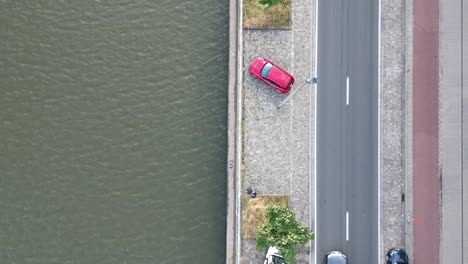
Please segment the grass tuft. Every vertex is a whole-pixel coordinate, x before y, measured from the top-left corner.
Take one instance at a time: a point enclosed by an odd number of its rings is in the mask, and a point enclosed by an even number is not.
[[[263,5],[258,2],[258,0],[243,0],[243,27],[254,28],[277,27],[290,27],[290,13],[291,0],[285,0],[273,6]]]

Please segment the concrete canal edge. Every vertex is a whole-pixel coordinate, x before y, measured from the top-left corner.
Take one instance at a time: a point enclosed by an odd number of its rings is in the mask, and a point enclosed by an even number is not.
[[[228,109],[227,162],[226,219],[226,264],[234,264],[240,262],[240,196],[241,151],[242,146],[241,141],[242,103],[242,32],[241,24],[242,16],[242,7],[241,9],[242,0],[229,0],[229,34],[228,93]]]

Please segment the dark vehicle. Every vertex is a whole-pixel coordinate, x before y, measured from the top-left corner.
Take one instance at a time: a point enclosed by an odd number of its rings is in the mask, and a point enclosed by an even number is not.
[[[406,252],[402,249],[391,249],[387,254],[386,259],[386,263],[389,264],[408,264],[409,262],[408,256],[407,256]]]
[[[325,260],[325,264],[348,264],[347,256],[343,253],[339,251],[331,251],[326,255]]]
[[[276,65],[270,61],[262,57],[258,57],[254,59],[249,68],[250,73],[262,81],[278,90],[283,93],[287,93],[292,87],[296,79],[290,74]]]

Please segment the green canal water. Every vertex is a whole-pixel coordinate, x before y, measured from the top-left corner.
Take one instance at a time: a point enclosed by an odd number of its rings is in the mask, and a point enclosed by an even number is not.
[[[0,263],[129,263],[188,264],[223,263],[225,258],[225,221],[227,84],[228,24],[228,0],[222,0],[88,1],[36,1],[0,0]]]

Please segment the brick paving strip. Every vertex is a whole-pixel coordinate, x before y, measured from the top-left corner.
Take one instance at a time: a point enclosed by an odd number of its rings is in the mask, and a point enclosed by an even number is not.
[[[439,0],[414,0],[414,27],[413,82],[413,208],[414,216],[420,223],[414,224],[414,250],[413,255],[415,263],[439,264],[439,151],[438,147],[439,141],[438,125],[439,121],[439,95],[438,91],[439,79],[439,5]]]

